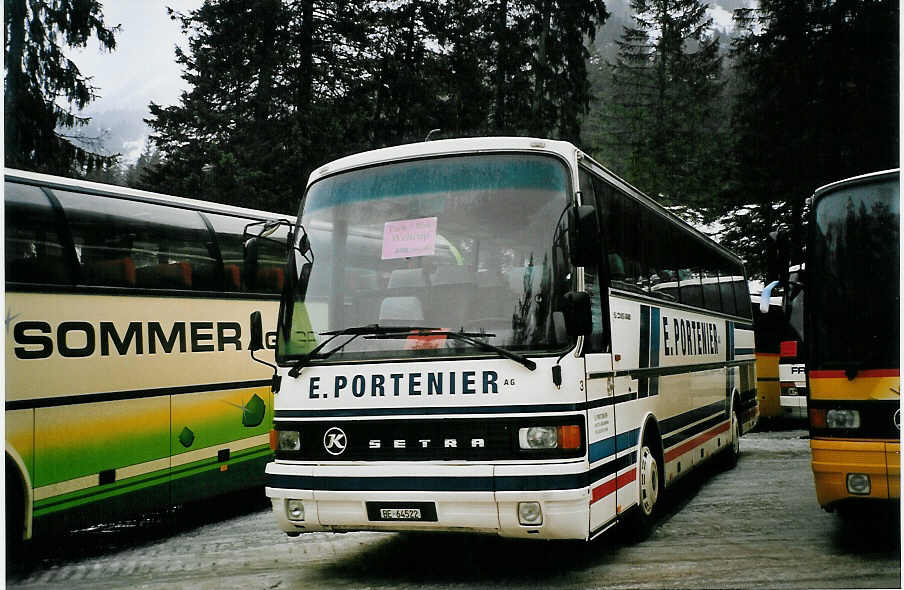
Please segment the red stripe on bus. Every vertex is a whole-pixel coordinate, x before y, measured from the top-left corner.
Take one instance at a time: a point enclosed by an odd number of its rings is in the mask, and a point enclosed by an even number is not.
[[[729,429],[729,423],[726,422],[709,431],[702,434],[694,438],[667,452],[665,456],[665,461],[669,462],[681,455],[704,443],[719,434]]]
[[[600,500],[616,491],[616,486],[617,476],[611,480],[593,489],[590,504],[592,504]]]
[[[592,504],[611,494],[632,482],[636,480],[636,463],[629,471],[612,479],[593,489],[590,504]]]
[[[858,378],[900,377],[900,369],[873,369],[871,370],[862,370],[857,373]],[[845,370],[813,370],[809,372],[811,378],[846,378]]]

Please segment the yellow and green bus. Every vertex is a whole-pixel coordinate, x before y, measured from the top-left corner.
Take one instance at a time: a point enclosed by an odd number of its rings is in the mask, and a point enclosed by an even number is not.
[[[899,170],[891,170],[843,180],[818,189],[814,195],[808,231],[805,321],[812,465],[818,502],[828,511],[880,500],[900,500],[900,293]]]
[[[6,507],[7,539],[16,542],[53,529],[70,529],[262,484],[265,464],[272,458],[269,440],[273,409],[269,369],[248,360],[249,311],[259,309],[274,328],[283,280],[284,245],[261,241],[256,268],[243,263],[244,229],[251,222],[286,220],[279,241],[283,242],[292,217],[106,185],[6,169],[5,174],[5,264],[6,342],[5,353]],[[275,332],[267,338],[268,347],[275,347]]]

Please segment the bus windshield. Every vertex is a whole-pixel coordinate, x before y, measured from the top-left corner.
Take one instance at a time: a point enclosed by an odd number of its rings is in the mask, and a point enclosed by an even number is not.
[[[899,209],[898,180],[897,175],[884,181],[841,187],[836,191],[823,196],[816,201],[807,272],[810,279],[807,291],[807,312],[810,323],[811,368],[856,370],[897,366],[899,351],[899,298],[897,285],[900,277],[899,254]]]
[[[278,352],[281,362],[306,356],[325,339],[323,332],[375,325],[425,328],[472,335],[484,342],[510,350],[542,352],[562,349],[568,341],[557,302],[573,285],[573,275],[567,261],[564,211],[569,201],[569,179],[567,165],[552,157],[527,154],[482,154],[396,162],[332,175],[311,185],[302,203],[300,222],[306,229],[313,261],[295,293],[293,307],[282,317],[291,330],[278,336]],[[486,349],[460,338],[403,334],[371,334],[351,339],[343,336],[312,356],[311,361],[345,362],[355,360],[487,354]]]

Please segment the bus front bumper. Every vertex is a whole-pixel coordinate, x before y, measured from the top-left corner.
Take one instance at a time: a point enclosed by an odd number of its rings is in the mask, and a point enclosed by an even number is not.
[[[818,501],[823,508],[830,508],[842,501],[858,499],[887,500],[900,498],[900,443],[895,442],[852,440],[812,439],[810,443],[814,480]],[[869,491],[852,491],[850,477],[863,481],[863,475],[869,478]]]
[[[589,487],[547,490],[494,490],[494,479],[510,469],[523,472],[524,466],[405,464],[322,466],[270,463],[267,468],[266,494],[271,501],[279,528],[289,534],[318,531],[422,531],[483,533],[511,537],[553,539],[586,539],[588,534],[590,495]],[[541,516],[539,522],[523,524],[518,517],[520,503],[537,503]],[[381,509],[397,509],[393,516],[405,519],[381,520]],[[421,519],[407,520],[401,516],[411,509],[419,509]],[[303,505],[303,520],[298,518],[298,502]],[[296,515],[289,515],[293,507]],[[576,468],[571,464],[561,467]]]

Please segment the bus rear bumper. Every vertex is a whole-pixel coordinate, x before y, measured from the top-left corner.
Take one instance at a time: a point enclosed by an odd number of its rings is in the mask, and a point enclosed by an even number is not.
[[[827,509],[842,501],[859,499],[884,500],[900,498],[900,444],[881,441],[863,441],[812,439],[810,444],[815,487],[820,505]],[[859,475],[869,476],[869,493],[856,493],[849,490],[848,477]]]
[[[563,490],[497,491],[492,490],[493,466],[423,466],[419,475],[410,474],[416,485],[400,481],[399,487],[434,487],[438,489],[373,489],[390,487],[393,479],[406,477],[404,468],[396,468],[396,474],[390,478],[373,475],[387,468],[368,466],[332,468],[270,463],[267,467],[266,495],[270,498],[278,527],[289,534],[319,531],[389,531],[462,532],[492,534],[507,537],[586,540],[588,536],[590,491],[588,487]],[[383,508],[418,509],[427,520],[379,520]],[[519,520],[519,504],[525,502],[539,505],[542,520],[533,524],[522,524]],[[289,515],[292,499],[303,504],[304,520]],[[472,489],[442,490],[451,487],[465,488],[468,482],[490,482],[490,489]],[[346,484],[363,489],[317,489],[325,487],[341,487]],[[360,474],[352,479],[351,472]]]
[[[804,419],[808,418],[807,409],[806,395],[783,395],[779,398],[784,417],[794,419]]]

